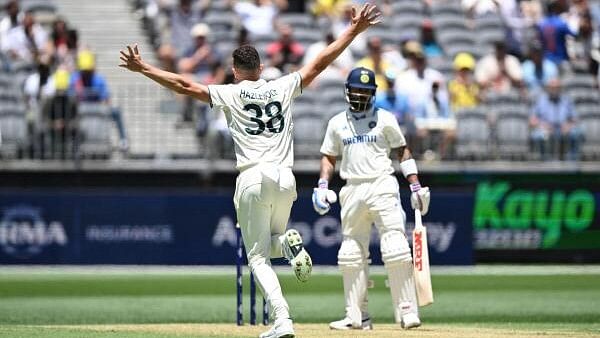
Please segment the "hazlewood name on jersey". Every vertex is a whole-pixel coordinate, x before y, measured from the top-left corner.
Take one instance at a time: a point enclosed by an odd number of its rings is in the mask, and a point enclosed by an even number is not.
[[[259,100],[268,100],[272,98],[277,96],[278,94],[276,89],[272,89],[262,93],[241,89],[240,92],[240,98],[242,99]]]

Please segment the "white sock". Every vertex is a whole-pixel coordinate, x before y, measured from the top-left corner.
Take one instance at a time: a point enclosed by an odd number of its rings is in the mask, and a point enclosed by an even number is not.
[[[255,277],[256,281],[269,305],[271,313],[273,313],[275,320],[290,317],[288,304],[283,296],[279,282],[277,277],[271,266],[263,262],[257,264],[253,264],[251,268]]]
[[[399,323],[401,320],[402,313],[401,304],[404,302],[410,302],[412,309],[409,311],[418,314],[418,309],[415,286],[413,275],[413,266],[411,261],[404,261],[402,262],[394,262],[389,264],[385,264],[385,267],[388,273],[388,281],[394,309],[395,320]]]
[[[343,279],[344,292],[346,305],[346,316],[351,319],[354,327],[361,327],[362,323],[362,308],[366,300],[367,284],[367,276],[364,269],[359,267],[341,267]]]

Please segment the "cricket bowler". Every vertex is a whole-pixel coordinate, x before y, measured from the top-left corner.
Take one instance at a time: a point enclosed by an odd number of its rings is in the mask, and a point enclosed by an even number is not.
[[[330,203],[335,202],[336,196],[328,187],[336,165],[337,157],[341,157],[340,175],[347,183],[339,192],[343,239],[338,254],[338,264],[342,273],[346,310],[346,318],[329,323],[330,328],[342,330],[355,329],[372,330],[372,323],[368,312],[367,289],[371,225],[375,224],[381,239],[380,245],[382,258],[387,273],[396,322],[406,329],[420,326],[414,279],[411,253],[405,233],[406,216],[399,197],[399,183],[395,176],[390,153],[397,154],[403,174],[410,184],[412,208],[419,208],[423,215],[428,211],[430,197],[429,188],[420,186],[417,167],[394,115],[387,111],[373,107],[376,90],[375,75],[373,71],[362,67],[353,69],[348,75],[345,87],[348,109],[332,117],[329,122],[321,149],[320,179],[312,197],[315,210],[322,216],[330,210]]]
[[[141,57],[137,46],[127,46],[127,51],[121,51],[121,66],[131,71],[140,73],[165,87],[178,93],[198,99],[224,111],[234,143],[238,170],[234,203],[250,268],[273,314],[274,324],[269,330],[261,334],[261,338],[294,337],[294,330],[287,303],[284,297],[277,277],[270,264],[270,259],[284,256],[291,264],[298,279],[305,282],[312,272],[312,261],[305,249],[299,233],[292,229],[285,232],[293,202],[296,200],[296,182],[291,170],[293,163],[293,137],[292,104],[294,100],[355,38],[359,34],[380,21],[381,15],[375,5],[365,4],[359,11],[353,7],[351,23],[339,37],[319,53],[317,57],[298,71],[268,82],[260,78],[263,67],[256,49],[248,45],[241,46],[233,52],[233,72],[236,84],[222,85],[207,85],[192,82],[180,75],[161,70],[144,62]]]

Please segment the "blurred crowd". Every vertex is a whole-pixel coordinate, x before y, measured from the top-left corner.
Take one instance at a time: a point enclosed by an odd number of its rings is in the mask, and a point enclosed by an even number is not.
[[[600,5],[584,0],[464,0],[460,1],[442,0],[404,1],[380,0],[378,4],[386,19],[381,28],[360,38],[320,77],[320,81],[339,80],[341,85],[350,68],[361,66],[374,70],[377,76],[377,105],[393,112],[397,117],[418,156],[444,159],[456,157],[457,117],[465,110],[481,107],[492,121],[494,117],[486,107],[504,95],[515,98],[520,109],[526,104],[528,124],[527,148],[536,152],[535,158],[579,159],[583,136],[578,121],[578,107],[564,89],[561,79],[573,74],[589,81],[589,89],[594,91],[587,100],[581,99],[584,109],[597,103],[597,80],[600,55]],[[195,0],[138,0],[162,67],[196,78],[205,83],[225,83],[232,80],[227,54],[236,46],[248,43],[256,45],[264,58],[265,78],[269,79],[294,70],[312,58],[339,34],[348,23],[352,5],[359,5],[364,1],[332,0],[295,1],[279,0]],[[476,37],[481,22],[497,20],[496,35],[488,38],[488,47],[444,45],[437,37],[451,35],[452,21],[452,6],[461,12],[453,14],[458,24]],[[227,139],[227,128],[223,117],[189,101],[182,111],[181,123],[196,123],[199,137],[211,130],[219,130],[219,140]],[[411,29],[398,29],[397,21],[410,21]],[[401,12],[418,8],[417,20]],[[447,13],[436,8],[448,7]],[[338,95],[343,99],[341,87]]]
[[[94,129],[102,126],[83,122],[90,130],[82,130],[82,118],[79,113],[81,106],[88,104],[98,109],[87,109],[91,120],[102,120],[97,114],[105,114],[107,118],[115,121],[119,132],[121,150],[126,150],[128,145],[120,110],[111,107],[109,90],[104,77],[96,72],[95,54],[80,43],[77,30],[70,26],[66,20],[55,12],[51,21],[38,23],[36,12],[28,10],[23,11],[18,0],[10,0],[6,2],[0,23],[0,79],[0,124],[2,128],[3,156],[43,159],[72,159],[78,155],[78,147],[93,137]],[[13,154],[9,154],[9,140],[18,145]],[[106,152],[102,152],[103,158],[110,155]]]
[[[501,158],[576,160],[600,147],[600,101],[598,93],[598,63],[600,59],[600,3],[588,0],[377,0],[385,21],[358,38],[295,104],[296,113],[317,112],[325,119],[345,108],[343,83],[350,69],[361,65],[376,72],[377,92],[376,105],[395,113],[417,157],[428,159]],[[96,56],[79,42],[77,31],[58,15],[51,22],[38,22],[34,12],[21,10],[19,0],[6,1],[0,24],[0,126],[3,140],[24,140],[17,156],[37,158],[74,158],[85,142],[106,145],[108,134],[96,132],[107,128],[106,119],[116,126],[119,150],[127,151],[129,144],[121,112],[112,105],[106,79],[96,71]],[[296,69],[313,58],[349,24],[352,6],[364,2],[358,0],[134,0],[135,5],[162,67],[208,84],[227,83],[233,81],[229,57],[232,50],[243,44],[255,44],[263,59],[265,79],[273,79]],[[180,116],[177,127],[193,127],[199,139],[216,157],[232,157],[232,146],[224,114],[188,98],[178,97]],[[112,149],[103,148],[99,157],[109,157]],[[6,141],[1,148],[3,155],[9,147]],[[25,128],[17,127],[21,118]]]

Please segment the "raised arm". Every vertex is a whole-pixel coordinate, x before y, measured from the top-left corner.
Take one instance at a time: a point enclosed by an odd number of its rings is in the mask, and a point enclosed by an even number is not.
[[[345,31],[333,42],[327,46],[324,50],[320,52],[316,58],[301,68],[299,72],[302,78],[302,86],[306,87],[328,66],[347,48],[357,35],[381,21],[381,15],[376,6],[366,3],[358,14],[355,7],[352,8],[352,19],[351,23]]]
[[[140,55],[137,44],[133,46],[135,47],[127,46],[128,52],[120,51],[121,55],[120,58],[123,63],[118,65],[131,71],[140,73],[163,86],[180,94],[186,95],[208,103],[210,102],[210,97],[208,87],[204,85],[190,81],[181,75],[165,71],[151,65],[143,61]]]

